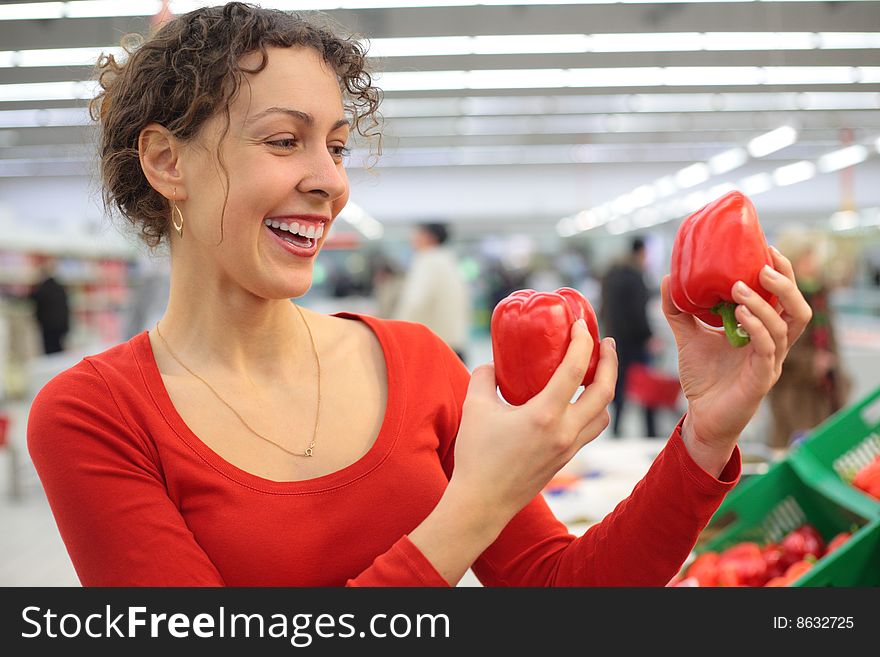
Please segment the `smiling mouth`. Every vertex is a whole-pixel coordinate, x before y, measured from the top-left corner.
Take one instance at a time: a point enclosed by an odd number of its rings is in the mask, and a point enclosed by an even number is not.
[[[306,249],[311,248],[314,244],[324,233],[324,226],[321,224],[318,225],[302,223],[296,221],[288,222],[270,219],[265,219],[264,224],[282,240],[298,247]]]

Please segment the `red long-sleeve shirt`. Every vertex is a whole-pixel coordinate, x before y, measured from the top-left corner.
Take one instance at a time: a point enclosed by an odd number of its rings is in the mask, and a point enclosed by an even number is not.
[[[388,383],[386,414],[375,444],[361,459],[337,472],[305,481],[275,482],[246,472],[224,460],[193,434],[176,411],[165,388],[146,332],[102,353],[88,357],[50,381],[33,401],[28,428],[28,446],[70,556],[82,584],[104,586],[224,585],[241,586],[445,586],[449,585],[406,536],[430,513],[442,495],[452,471],[453,448],[470,373],[447,346],[422,325],[339,312],[338,317],[363,321],[376,333],[385,355]],[[523,586],[663,585],[676,573],[724,495],[739,480],[740,456],[737,450],[717,480],[691,460],[677,429],[642,481],[612,513],[578,539],[571,535],[539,495],[516,516],[472,567],[484,585]]]

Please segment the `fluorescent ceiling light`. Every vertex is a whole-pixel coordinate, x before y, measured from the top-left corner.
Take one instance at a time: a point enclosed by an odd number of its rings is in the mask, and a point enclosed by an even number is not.
[[[65,100],[78,99],[90,99],[96,94],[98,85],[97,81],[69,81],[67,82],[32,83],[5,84],[0,86],[0,102],[14,101]]]
[[[50,109],[4,110],[0,111],[0,128],[46,127],[67,126],[86,126],[92,123],[86,108],[54,108]]]
[[[674,177],[676,183],[683,189],[695,186],[704,182],[710,177],[709,167],[704,163],[696,163],[678,171]]]
[[[593,34],[589,36],[589,50],[593,52],[607,52],[611,53],[630,52],[687,51],[703,50],[705,42],[704,35],[697,33],[623,33],[621,34]]]
[[[857,212],[850,210],[848,211],[838,211],[831,216],[830,221],[833,230],[838,231],[848,230],[855,228],[859,225],[859,216]]]
[[[755,158],[760,158],[782,149],[794,143],[797,139],[797,132],[792,126],[783,126],[754,138],[748,142],[747,148],[750,155]]]
[[[719,175],[733,170],[741,166],[747,162],[748,158],[748,154],[745,149],[737,147],[718,154],[709,159],[708,164],[709,168],[713,175]]]
[[[160,12],[163,4],[158,0],[126,0],[122,3],[118,0],[78,0],[66,3],[65,16],[69,18],[103,17],[110,16],[141,16],[154,15]]]
[[[867,159],[868,155],[868,149],[862,145],[856,144],[826,154],[820,157],[817,162],[817,166],[820,172],[825,173],[832,172],[858,164]]]
[[[816,165],[809,161],[804,160],[780,167],[774,170],[772,174],[773,180],[777,186],[785,186],[794,184],[805,181],[813,177],[816,172]]]
[[[577,229],[583,231],[598,226],[601,222],[597,213],[589,210],[578,212],[574,219],[574,223]]]
[[[707,50],[730,51],[777,50],[808,50],[816,47],[817,41],[815,33],[805,32],[786,33],[774,32],[751,32],[747,33],[727,32],[715,32],[707,35]]]
[[[616,235],[622,234],[632,230],[633,226],[629,217],[625,216],[620,216],[611,221],[605,226],[609,234]]]
[[[880,102],[880,95],[868,92],[806,92],[798,94],[797,105],[790,109],[821,110],[854,109],[875,109],[872,105],[872,96],[874,102]],[[875,107],[880,110],[880,104]]]
[[[635,207],[643,207],[652,204],[655,200],[657,195],[653,185],[647,184],[635,188],[629,195],[632,202]]]
[[[487,5],[501,6],[534,5],[574,5],[578,4],[595,5],[622,3],[627,4],[648,4],[667,3],[686,4],[706,2],[750,2],[756,0],[589,0],[585,2],[581,0],[483,0],[478,2],[471,0],[315,0],[308,1],[291,0],[263,0],[260,6],[285,10],[306,11],[316,10],[325,11],[342,9],[357,10],[388,8],[457,7]],[[154,15],[159,11],[159,0],[79,0],[71,2],[32,2],[0,6],[0,20],[55,19],[66,17],[100,17]],[[177,15],[198,8],[217,4],[217,0],[172,0],[169,7]],[[809,2],[835,2],[848,0],[798,0]]]
[[[773,180],[769,173],[765,172],[746,177],[739,182],[739,187],[745,195],[753,196],[770,190],[773,186]]]
[[[848,33],[844,32],[840,33],[835,33],[821,33],[817,34],[821,49],[869,49],[880,48],[880,33]]]
[[[2,6],[0,6],[0,20],[54,19],[63,18],[66,2],[36,2],[34,3],[19,3]]]
[[[608,68],[463,70],[404,72],[389,71],[377,76],[379,85],[387,91],[407,91],[457,89],[578,88],[637,86],[649,87],[666,86],[746,86],[770,84],[786,84],[790,85],[872,83],[875,79],[880,80],[880,67],[717,67],[630,67]]]
[[[655,87],[660,86],[704,86],[768,84],[759,67],[623,67],[618,68],[570,69],[528,69],[423,71],[419,72],[386,72],[376,76],[378,85],[386,92],[432,90],[567,88],[591,88],[633,86]],[[793,79],[798,79],[800,84],[825,84],[836,76],[809,78],[801,69],[820,69],[824,67],[787,67]],[[854,72],[862,83],[880,82],[880,66],[845,69]],[[65,98],[78,98],[82,96],[59,96],[57,88],[44,87],[49,95],[41,97],[36,91],[40,86],[33,84],[34,94],[20,100],[47,100]],[[15,57],[6,55],[3,61],[7,65],[15,65]],[[7,88],[6,93],[13,94],[12,88],[27,85],[0,85]],[[713,111],[710,106],[702,111]],[[836,82],[844,83],[842,77]],[[40,83],[46,85],[63,83]],[[82,84],[93,84],[90,80]]]
[[[629,213],[634,209],[635,209],[629,194],[623,194],[611,202],[611,208],[616,215],[625,215]]]
[[[547,35],[529,34],[382,38],[368,39],[370,56],[382,58],[436,56],[576,53],[592,52],[615,53],[640,52],[683,52],[745,50],[750,51],[773,50],[789,50],[849,48],[880,49],[880,33],[786,33],[714,32],[710,33],[637,33],[615,34],[553,34]],[[95,58],[101,52],[122,51],[116,45],[90,48],[7,51],[0,54],[0,59],[14,52],[20,53],[19,66],[65,66],[83,59],[76,51],[95,52]],[[76,2],[77,10],[92,3]],[[134,11],[132,2],[124,4],[130,11]]]
[[[561,237],[571,237],[578,232],[575,228],[572,218],[566,217],[558,221],[556,229],[558,233]]]
[[[857,67],[833,66],[818,66],[792,67],[780,66],[778,67],[766,67],[762,69],[764,76],[762,84],[779,85],[826,84],[847,84],[861,82],[864,75],[863,71]],[[863,67],[867,71],[871,67]]]
[[[679,187],[672,176],[664,176],[657,180],[654,184],[657,193],[660,198],[666,197],[671,195],[678,191]]]
[[[121,47],[93,47],[89,48],[73,48],[41,49],[0,52],[0,68],[17,67],[87,66],[94,66],[101,54],[112,54],[118,58],[124,56],[125,52]]]
[[[369,239],[376,239],[382,236],[384,229],[383,225],[358,205],[352,202],[348,202],[339,215],[344,220]]]
[[[854,74],[858,78],[857,82],[864,84],[873,84],[880,83],[880,67],[862,67],[858,69],[857,68]]]

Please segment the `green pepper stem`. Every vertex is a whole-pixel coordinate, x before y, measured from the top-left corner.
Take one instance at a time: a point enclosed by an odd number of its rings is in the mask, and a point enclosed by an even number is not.
[[[731,345],[735,347],[742,347],[748,344],[750,340],[748,333],[738,324],[735,315],[736,304],[729,302],[720,302],[711,308],[711,312],[721,315],[726,336]]]

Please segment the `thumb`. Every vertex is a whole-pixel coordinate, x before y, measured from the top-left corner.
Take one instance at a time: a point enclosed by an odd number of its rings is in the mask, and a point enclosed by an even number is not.
[[[695,328],[695,321],[693,317],[687,313],[682,312],[672,301],[670,289],[670,275],[665,275],[661,282],[661,292],[662,310],[670,326],[677,341],[693,332]]]
[[[482,397],[485,396],[497,397],[496,389],[497,385],[495,377],[495,369],[493,363],[487,363],[477,367],[472,371],[467,393],[468,397],[475,395]]]

